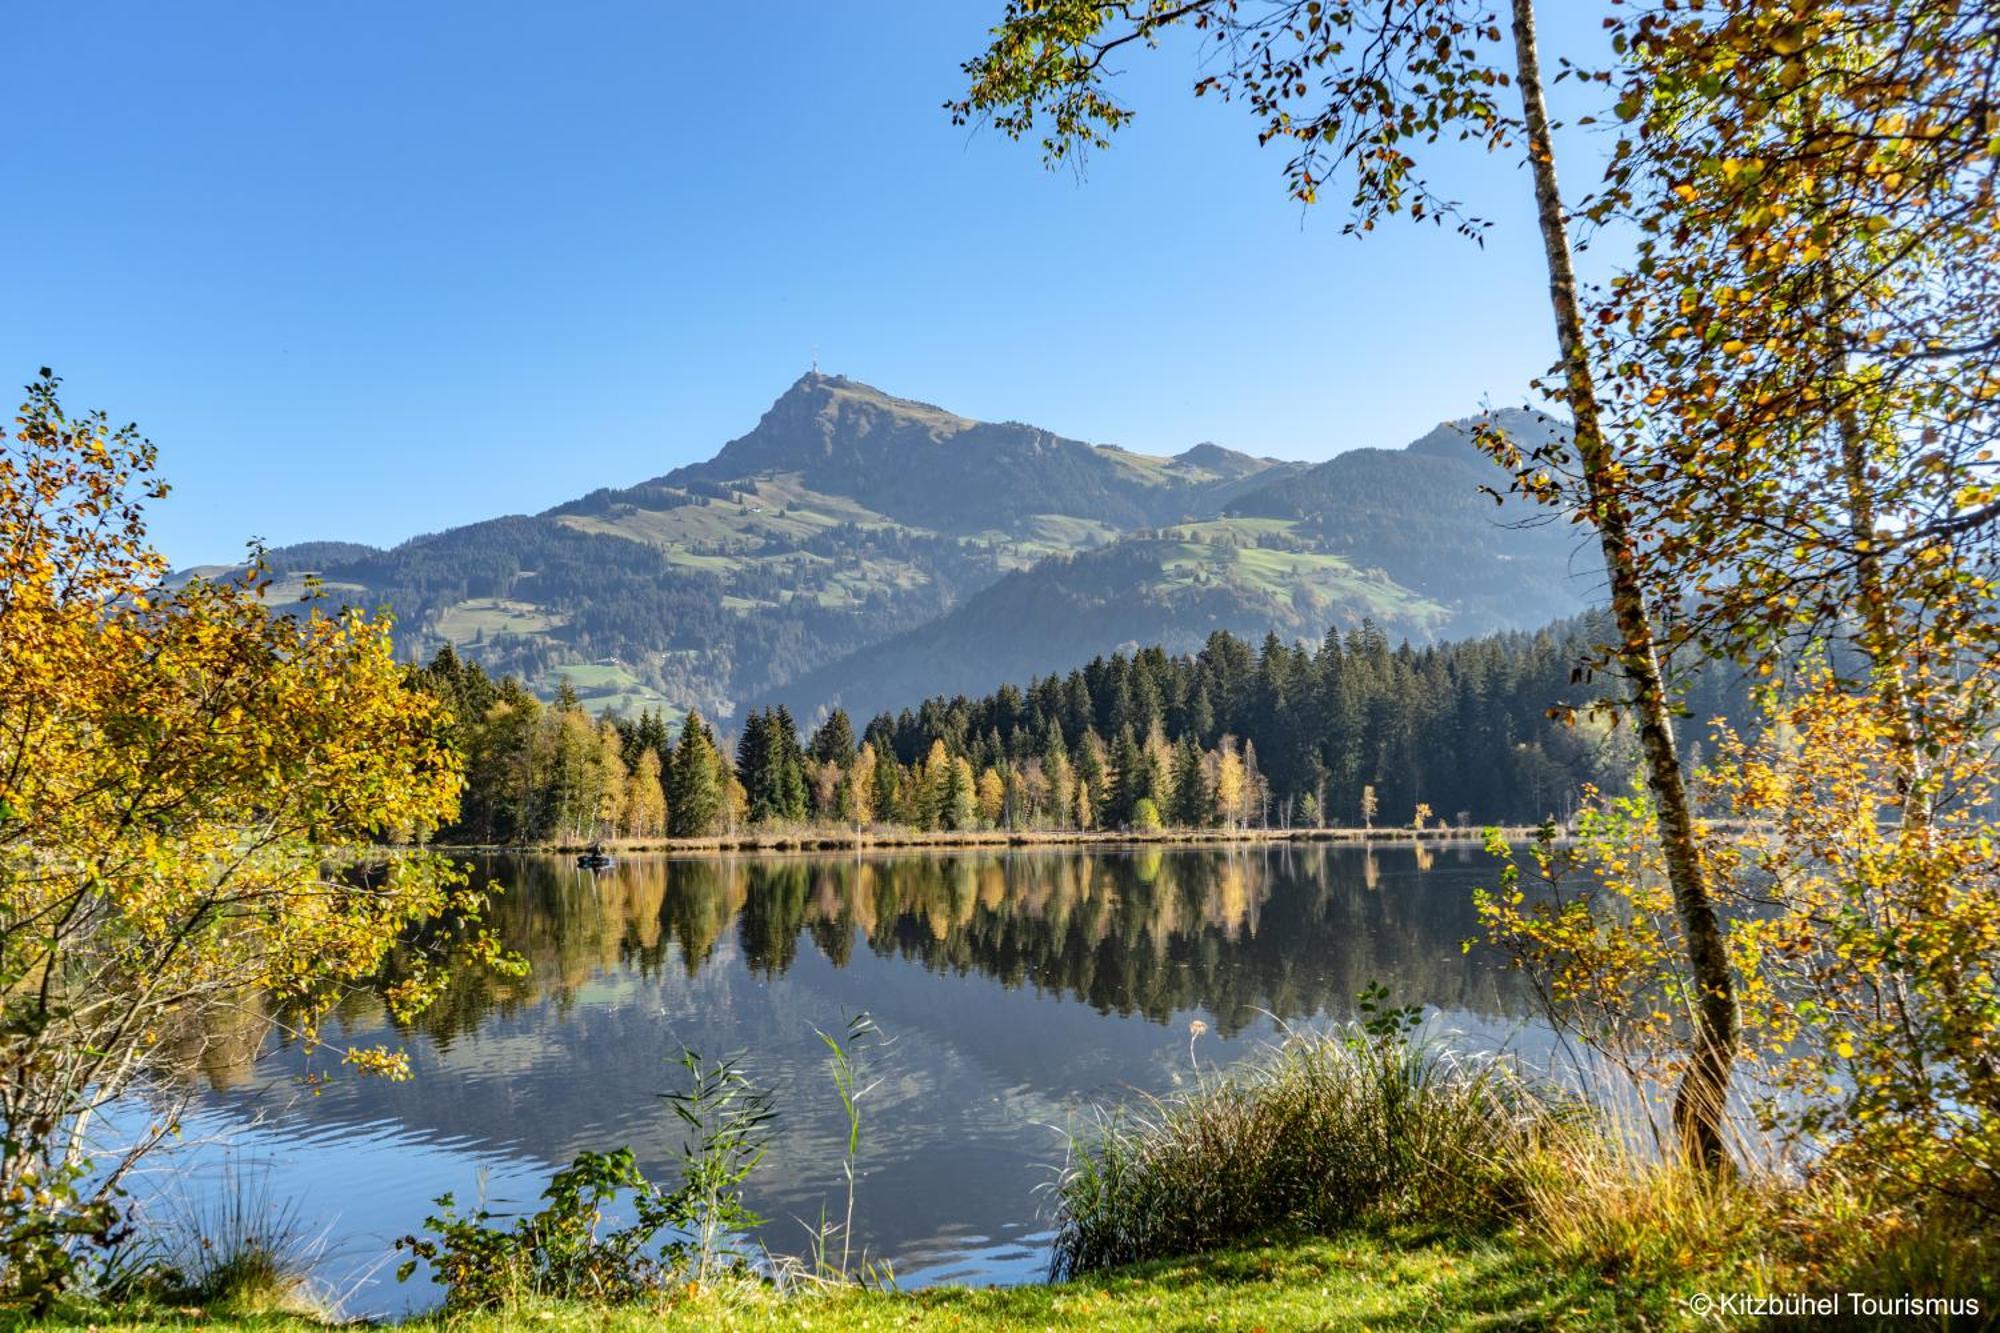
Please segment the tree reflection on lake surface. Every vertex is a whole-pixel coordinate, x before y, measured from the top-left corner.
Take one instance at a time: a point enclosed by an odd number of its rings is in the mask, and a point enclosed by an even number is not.
[[[402,1084],[342,1075],[317,1093],[302,1083],[327,1057],[244,1041],[210,1043],[202,1130],[235,1130],[236,1154],[262,1162],[271,1189],[330,1227],[335,1283],[351,1283],[446,1190],[511,1203],[532,1199],[548,1169],[581,1151],[630,1144],[650,1170],[670,1177],[680,1141],[657,1095],[675,1086],[679,1050],[741,1057],[752,1079],[775,1089],[781,1113],[776,1141],[750,1192],[774,1251],[802,1248],[805,1224],[836,1199],[843,1128],[816,1028],[837,1032],[849,1015],[866,1009],[892,1041],[873,1056],[883,1079],[865,1106],[857,1237],[908,1280],[1021,1280],[1040,1276],[1045,1183],[1064,1155],[1062,1129],[1081,1126],[1093,1105],[1172,1087],[1253,1050],[1281,1024],[1348,1016],[1355,993],[1373,980],[1441,1012],[1442,1023],[1500,1041],[1530,1022],[1533,999],[1474,939],[1473,889],[1498,877],[1477,847],[1304,847],[692,860],[634,857],[596,874],[551,857],[484,857],[473,870],[501,890],[488,919],[532,967],[526,977],[466,977],[409,1032],[395,1032],[377,999],[358,995],[338,1015],[342,1042],[407,1041],[416,1077]],[[355,1290],[350,1308],[380,1313],[430,1301],[429,1290],[379,1279]]]

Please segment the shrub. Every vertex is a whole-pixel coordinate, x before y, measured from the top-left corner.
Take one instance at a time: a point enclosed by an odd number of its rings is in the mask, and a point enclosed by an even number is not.
[[[414,1256],[398,1269],[398,1280],[408,1280],[420,1260],[430,1265],[452,1311],[504,1308],[527,1298],[582,1301],[612,1305],[636,1302],[676,1281],[703,1283],[719,1272],[741,1272],[746,1265],[734,1242],[763,1220],[742,1203],[741,1186],[767,1151],[765,1127],[774,1115],[767,1092],[754,1091],[730,1061],[706,1066],[691,1052],[682,1056],[693,1083],[689,1091],[666,1098],[690,1130],[678,1189],[664,1191],[641,1173],[629,1147],[605,1153],[585,1152],[552,1178],[542,1196],[544,1207],[504,1228],[487,1209],[460,1215],[450,1194],[437,1200],[442,1211],[425,1222],[434,1238],[403,1237],[396,1246]],[[605,1213],[629,1195],[633,1220],[626,1226],[599,1232]]]
[[[452,1311],[501,1308],[529,1296],[613,1303],[630,1302],[656,1286],[673,1262],[680,1243],[657,1255],[651,1247],[655,1237],[675,1219],[677,1199],[663,1194],[639,1172],[629,1148],[607,1153],[583,1153],[554,1177],[542,1196],[546,1206],[507,1229],[492,1225],[494,1215],[483,1209],[461,1216],[448,1193],[437,1200],[442,1211],[425,1222],[435,1240],[406,1236],[396,1244],[414,1256],[399,1267],[398,1280],[407,1280],[420,1260],[428,1263],[446,1292],[446,1308]],[[599,1235],[597,1227],[605,1209],[629,1191],[637,1219],[630,1225]]]
[[[460,773],[438,701],[405,688],[386,618],[308,606],[278,614],[260,558],[238,576],[162,583],[168,567],[146,538],[143,503],[162,494],[152,444],[98,414],[66,416],[53,374],[42,372],[0,450],[0,885],[0,1296],[43,1309],[86,1273],[90,1249],[116,1243],[123,1206],[120,1183],[175,1127],[130,1136],[106,1135],[100,1109],[151,1080],[173,1081],[182,1042],[218,1023],[241,1023],[253,995],[309,1046],[319,1040],[318,1019],[376,971],[410,926],[454,913],[474,939],[481,898],[440,857],[399,856],[374,878],[326,873],[329,864],[372,853],[378,840],[418,837],[455,814]],[[406,980],[388,995],[397,1018],[409,1018],[437,996],[444,973],[415,954]],[[359,1069],[406,1074],[400,1052],[345,1050]]]

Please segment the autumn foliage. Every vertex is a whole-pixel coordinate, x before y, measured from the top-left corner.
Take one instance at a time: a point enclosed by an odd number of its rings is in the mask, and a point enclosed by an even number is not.
[[[479,905],[438,859],[414,854],[368,869],[337,869],[342,850],[437,825],[455,812],[460,776],[431,696],[405,688],[383,619],[304,606],[286,615],[265,604],[261,575],[167,586],[161,557],[147,545],[141,505],[166,491],[153,477],[154,449],[132,429],[65,415],[47,371],[31,388],[0,458],[0,1114],[8,1128],[0,1163],[0,1231],[8,1283],[33,1294],[60,1284],[74,1262],[74,1238],[113,1229],[119,1180],[138,1155],[174,1129],[172,1074],[197,1054],[211,1026],[253,1018],[313,1040],[316,1020],[349,988],[370,978],[405,926],[453,911],[471,919]],[[159,1115],[137,1140],[102,1142],[100,1111],[144,1086],[158,1090]],[[404,1012],[423,1006],[443,979],[420,960],[392,996]],[[387,1050],[344,1051],[349,1063],[397,1075],[402,1059]]]

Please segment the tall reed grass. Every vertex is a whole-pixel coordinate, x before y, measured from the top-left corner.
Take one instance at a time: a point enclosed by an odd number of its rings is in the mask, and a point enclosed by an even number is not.
[[[1945,1201],[1921,1211],[1885,1206],[1838,1174],[1753,1164],[1723,1176],[1692,1168],[1654,1150],[1642,1124],[1524,1073],[1510,1058],[1457,1054],[1437,1040],[1417,1039],[1379,1019],[1364,1024],[1290,1035],[1266,1055],[1219,1075],[1200,1074],[1193,1089],[1099,1121],[1092,1133],[1072,1139],[1071,1162],[1055,1184],[1057,1215],[1050,1276],[1062,1280],[1131,1263],[1220,1251],[1270,1233],[1334,1234],[1360,1227],[1505,1238],[1560,1270],[1592,1273],[1668,1324],[1693,1293],[1860,1292],[1975,1302],[1979,1315],[1923,1324],[1951,1328],[2000,1326],[2000,1228],[1976,1210]],[[1878,1327],[1864,1318],[1839,1327]]]
[[[273,1195],[266,1172],[256,1168],[246,1171],[230,1161],[214,1180],[185,1182],[185,1191],[156,1201],[139,1220],[139,1230],[105,1252],[93,1283],[98,1297],[118,1305],[196,1307],[238,1315],[287,1314],[329,1318],[338,1310],[338,1296],[314,1276],[329,1253],[329,1231],[310,1221],[298,1199]]]
[[[1464,1227],[1488,1226],[1514,1217],[1527,1205],[1531,1183],[1522,1169],[1540,1149],[1580,1131],[1585,1118],[1574,1101],[1525,1077],[1510,1060],[1456,1055],[1441,1044],[1358,1026],[1290,1035],[1264,1059],[1219,1076],[1203,1076],[1194,1089],[1100,1121],[1094,1133],[1073,1144],[1070,1164],[1056,1183],[1057,1217],[1051,1276],[1062,1279],[1127,1263],[1220,1249],[1262,1232],[1283,1228],[1324,1232],[1368,1221],[1410,1221]]]

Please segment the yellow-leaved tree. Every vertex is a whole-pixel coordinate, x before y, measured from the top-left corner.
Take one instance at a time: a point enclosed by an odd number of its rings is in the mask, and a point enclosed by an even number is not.
[[[1756,736],[1721,731],[1697,792],[1726,822],[1699,827],[1695,842],[1719,903],[1731,974],[1744,999],[1745,1067],[1735,1085],[1804,1156],[1869,1185],[1880,1203],[1990,1218],[2000,1205],[2000,849],[1994,719],[2000,716],[2000,481],[1992,446],[2000,421],[2000,201],[1993,190],[1993,11],[1948,0],[1857,0],[1837,6],[1734,0],[1722,6],[1640,5],[1612,25],[1625,52],[1616,112],[1629,125],[1604,196],[1639,226],[1636,261],[1593,301],[1598,359],[1613,366],[1606,411],[1628,446],[1619,489],[1643,536],[1634,556],[1652,584],[1681,590],[1670,639],[1700,656],[1732,659],[1764,681]],[[1547,986],[1562,1017],[1640,1073],[1672,1059],[1674,1033],[1699,1019],[1664,906],[1659,847],[1643,838],[1644,801],[1596,803],[1578,848],[1539,857],[1550,889],[1524,896],[1518,880],[1486,905],[1489,924]],[[1559,447],[1532,460],[1549,486],[1575,469]]]
[[[1874,698],[1822,667],[1764,695],[1758,735],[1717,728],[1712,762],[1697,775],[1696,794],[1721,817],[1699,825],[1701,855],[1730,908],[1725,939],[1741,997],[1746,1039],[1736,1087],[1760,1128],[1822,1168],[1831,1167],[1880,1207],[1942,1217],[1991,1216],[2000,1190],[2000,829],[1995,826],[1995,763],[1985,734],[1931,748],[1928,774],[1952,798],[1932,804],[1918,837],[1900,817],[1907,796],[1902,736]],[[1490,843],[1510,864],[1500,892],[1480,895],[1479,912],[1492,935],[1527,971],[1556,1023],[1648,1089],[1671,1087],[1686,1073],[1685,1033],[1700,995],[1676,942],[1672,898],[1643,790],[1617,798],[1588,794],[1573,841],[1538,840],[1525,875],[1495,830]]]
[[[439,825],[454,815],[461,778],[432,695],[404,687],[385,620],[351,612],[274,614],[260,565],[234,579],[166,584],[164,560],[147,543],[142,502],[162,496],[153,447],[131,427],[113,430],[103,414],[66,417],[54,375],[42,371],[0,451],[0,1120],[0,1271],[14,1294],[46,1301],[77,1272],[87,1242],[116,1228],[121,1179],[140,1156],[174,1131],[177,1075],[206,1032],[240,1025],[243,1012],[314,1041],[317,1018],[350,989],[369,982],[406,928],[442,916],[457,922],[447,935],[498,958],[476,920],[481,902],[437,857],[419,853],[383,861],[348,854],[386,836]],[[157,1112],[143,1133],[107,1140],[103,1109],[146,1088]],[[444,969],[420,961],[388,993],[392,1009],[407,1015],[438,993]],[[399,1076],[401,1056],[377,1049],[341,1052],[350,1065]]]

